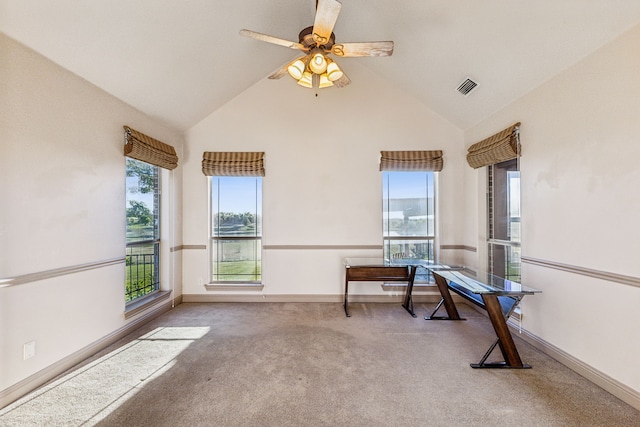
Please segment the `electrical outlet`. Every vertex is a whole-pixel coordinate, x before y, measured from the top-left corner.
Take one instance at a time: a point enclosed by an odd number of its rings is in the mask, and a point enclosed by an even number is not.
[[[23,360],[26,360],[31,358],[35,356],[36,350],[36,342],[34,341],[29,341],[23,345]]]
[[[199,279],[198,277],[198,282],[201,287],[203,284],[203,279],[201,276]]]

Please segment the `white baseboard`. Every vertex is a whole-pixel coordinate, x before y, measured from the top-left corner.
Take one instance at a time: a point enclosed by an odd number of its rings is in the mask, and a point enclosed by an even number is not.
[[[340,294],[281,294],[271,295],[255,294],[251,295],[243,294],[182,294],[182,302],[187,303],[228,302],[275,302],[308,303],[342,303],[344,300],[344,295]],[[364,303],[368,302],[377,303],[397,303],[399,304],[403,302],[403,295],[367,295],[349,294],[349,303]],[[413,295],[413,299],[414,303],[436,303],[440,300],[440,295]]]
[[[0,392],[0,409],[48,382],[89,357],[93,355],[142,326],[156,317],[170,310],[175,303],[180,301],[180,297],[173,300],[168,300],[161,304],[157,304],[148,312],[108,335],[97,341],[77,351]]]
[[[544,340],[524,329],[520,330],[519,326],[515,323],[509,322],[508,324],[513,333],[536,348],[567,367],[636,409],[640,410],[640,392],[637,391],[614,379]]]

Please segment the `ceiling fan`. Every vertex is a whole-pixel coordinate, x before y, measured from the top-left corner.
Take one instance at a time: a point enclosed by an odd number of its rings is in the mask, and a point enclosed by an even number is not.
[[[240,31],[239,35],[301,51],[305,54],[286,64],[269,76],[269,79],[278,79],[289,73],[301,86],[311,88],[321,88],[333,86],[344,87],[352,82],[335,62],[328,55],[339,57],[392,56],[394,45],[393,41],[360,42],[356,43],[336,43],[333,29],[337,20],[342,4],[337,0],[316,0],[316,12],[313,26],[304,28],[299,34],[299,42],[294,42],[245,29]]]

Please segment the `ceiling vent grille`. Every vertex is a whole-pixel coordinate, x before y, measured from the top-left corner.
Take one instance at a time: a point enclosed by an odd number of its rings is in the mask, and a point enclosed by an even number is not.
[[[465,96],[468,96],[470,92],[474,90],[478,85],[478,84],[470,79],[471,78],[467,78],[458,86],[457,91],[458,91]]]

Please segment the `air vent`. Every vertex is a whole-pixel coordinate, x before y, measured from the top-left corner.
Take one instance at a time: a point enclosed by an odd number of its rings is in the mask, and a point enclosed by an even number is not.
[[[473,90],[478,86],[478,84],[470,79],[471,78],[467,78],[458,86],[457,91],[458,91],[465,96],[466,96]]]

